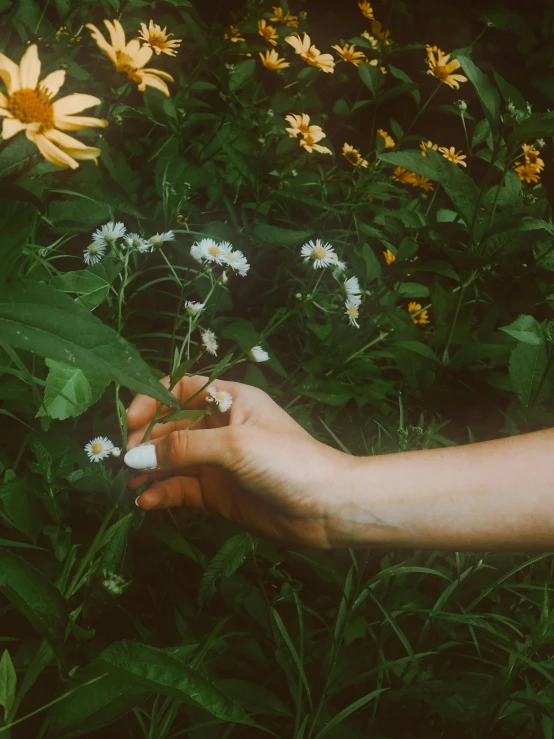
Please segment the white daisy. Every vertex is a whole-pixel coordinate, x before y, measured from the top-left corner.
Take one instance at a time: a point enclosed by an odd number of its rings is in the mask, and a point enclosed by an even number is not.
[[[217,355],[218,343],[216,338],[214,332],[210,330],[205,330],[207,331],[202,332],[201,337],[202,343],[204,347],[209,353],[213,355]]]
[[[224,270],[221,275],[221,282],[224,286],[225,285],[228,283],[228,277],[226,271]]]
[[[241,276],[245,276],[250,268],[250,266],[246,258],[241,251],[238,250],[228,249],[225,255],[226,263]]]
[[[349,323],[357,328],[360,327],[356,319],[359,317],[359,304],[350,300],[345,301],[346,314],[349,318]]]
[[[194,244],[191,248],[191,256],[198,261],[203,262],[201,261],[211,262],[222,265],[227,263],[227,254],[231,249],[231,245],[227,242],[223,242],[219,244],[213,239],[206,238]]]
[[[166,241],[172,241],[175,239],[175,235],[173,231],[167,231],[169,232],[157,233],[150,238],[149,242],[153,248],[159,247],[163,245]]]
[[[111,455],[115,457],[120,457],[122,451],[121,448],[117,447],[114,447],[111,451]]]
[[[355,276],[345,280],[343,285],[345,293],[347,298],[353,302],[357,302],[358,306],[361,301],[361,290],[358,278]]]
[[[83,251],[83,257],[86,264],[89,265],[98,263],[104,257],[107,246],[105,243],[99,241],[94,243],[94,241]]]
[[[219,411],[223,413],[227,411],[231,408],[233,401],[231,394],[223,390],[218,390],[213,386],[206,389],[210,396],[206,398],[206,403],[214,403]]]
[[[150,251],[153,249],[152,244],[136,233],[129,233],[123,240],[124,244],[129,250],[133,250],[142,253]]]
[[[331,258],[332,262],[332,266],[333,266],[341,272],[345,270],[347,266],[345,262],[338,259],[337,253],[333,254]]]
[[[123,237],[126,233],[126,228],[122,222],[115,222],[111,221],[95,231],[92,237],[94,241],[108,245],[112,245],[118,239]]]
[[[185,311],[188,316],[194,317],[199,313],[205,308],[205,304],[198,302],[186,301],[184,304]]]
[[[114,448],[115,448],[113,443],[106,437],[99,436],[90,441],[85,447],[85,451],[91,461],[97,462],[111,455]]]
[[[247,355],[249,359],[253,362],[263,362],[269,360],[269,355],[262,347],[258,345],[251,348]]]
[[[326,267],[336,263],[337,257],[332,246],[317,239],[315,242],[310,241],[303,245],[301,249],[301,256],[304,257],[304,261],[308,261],[312,259],[314,268]]]

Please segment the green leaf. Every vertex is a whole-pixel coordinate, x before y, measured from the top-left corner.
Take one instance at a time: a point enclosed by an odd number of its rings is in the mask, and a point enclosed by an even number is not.
[[[372,248],[368,244],[364,244],[362,248],[362,254],[366,267],[366,276],[368,280],[372,280],[381,276],[382,270],[382,266]]]
[[[543,376],[547,368],[548,362],[546,348],[541,345],[536,345],[520,342],[511,353],[509,364],[509,373],[512,387],[525,407],[533,405],[544,396],[546,389],[543,384],[541,398],[536,397],[541,386]]]
[[[314,232],[310,230],[294,230],[286,229],[268,224],[256,224],[252,230],[252,234],[255,238],[273,245],[288,246],[294,246],[299,244],[309,238]]]
[[[130,641],[120,641],[110,646],[101,653],[96,662],[100,669],[109,673],[111,677],[119,677],[124,681],[150,690],[154,693],[168,696],[202,708],[222,720],[255,726],[255,722],[247,716],[243,708],[220,690],[204,675],[161,649]]]
[[[439,359],[433,350],[427,345],[422,342],[414,341],[399,341],[394,344],[394,346],[406,349],[416,353],[435,362],[440,363]]]
[[[17,677],[9,652],[5,650],[0,661],[0,704],[4,709],[4,717],[9,718],[15,700]]]
[[[529,315],[521,315],[513,323],[508,326],[499,329],[515,338],[519,341],[531,345],[544,345],[544,339],[542,327],[535,318]]]
[[[245,561],[248,555],[252,551],[253,541],[252,536],[247,533],[242,533],[231,537],[224,543],[220,549],[207,566],[202,578],[198,594],[198,600],[200,604],[204,602],[206,598],[214,594],[217,581],[223,577],[227,578],[234,574]]]
[[[46,359],[46,363],[50,370],[47,377],[43,405],[37,413],[37,417],[46,416],[55,419],[62,420],[79,416],[100,398],[109,383],[103,378],[98,379],[91,374],[88,378],[82,370],[51,359]]]
[[[518,90],[501,77],[495,70],[493,74],[496,82],[499,88],[505,103],[513,103],[518,110],[522,111],[526,111],[527,102]]]
[[[338,725],[350,715],[361,708],[387,690],[389,688],[381,688],[375,690],[359,699],[355,701],[335,715],[319,733],[315,737],[315,739],[320,739],[326,735],[328,731]]]
[[[143,393],[162,401],[171,408],[178,405],[175,397],[156,380],[151,370],[141,357],[136,348],[82,307],[77,305],[66,295],[47,285],[29,280],[16,280],[4,283],[0,296],[0,333],[5,341],[13,346],[46,357],[73,365],[96,377],[98,382],[112,380],[138,393]]]
[[[237,91],[253,78],[255,71],[256,63],[254,59],[248,59],[237,64],[231,74],[229,80],[229,88],[232,93]]]
[[[407,84],[413,84],[413,80],[402,70],[394,66],[389,64],[388,69],[392,76]],[[410,91],[411,96],[414,98],[415,102],[419,105],[421,96],[419,89],[416,88]]]
[[[364,62],[358,66],[358,70],[360,78],[363,83],[371,92],[374,98],[383,81],[383,75],[379,68]]]
[[[546,113],[541,113],[530,115],[528,119],[515,125],[512,133],[508,139],[508,147],[509,149],[519,144],[533,139],[550,136],[554,136],[554,110]]]
[[[404,296],[413,298],[428,297],[429,295],[429,287],[423,284],[408,282],[401,283],[396,287],[396,292]]]
[[[0,590],[20,613],[25,616],[40,635],[53,644],[62,642],[67,622],[67,615],[66,604],[61,594],[40,571],[31,566],[26,560],[10,552],[0,550]]]
[[[207,410],[176,410],[163,417],[159,418],[156,422],[162,424],[167,423],[174,422],[196,418],[202,416],[207,415]]]
[[[101,265],[93,265],[90,269],[70,272],[57,276],[49,283],[55,288],[63,292],[72,293],[78,296],[78,303],[82,305],[87,309],[92,310],[102,303],[108,295],[110,289],[111,281],[94,269],[100,266]],[[101,270],[105,271],[105,267],[102,265]]]
[[[0,243],[1,274],[4,279],[10,275],[23,248],[27,243],[34,229],[38,213],[37,209],[28,203],[9,203],[4,196],[2,202],[2,211],[0,217],[0,232],[2,236]]]
[[[479,98],[485,114],[492,131],[497,131],[500,120],[500,96],[498,91],[494,85],[480,69],[476,66],[472,60],[467,57],[459,54],[457,58],[461,65],[463,70],[473,85]]]
[[[473,149],[485,141],[491,133],[491,129],[488,121],[486,118],[479,121],[474,127],[471,141],[471,145],[472,149]]]

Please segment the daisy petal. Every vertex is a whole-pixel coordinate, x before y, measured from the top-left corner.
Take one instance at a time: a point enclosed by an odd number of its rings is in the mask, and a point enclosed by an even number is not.
[[[138,91],[144,92],[147,86],[157,89],[165,95],[169,97],[170,93],[168,88],[166,84],[158,77],[152,74],[146,73],[140,75],[141,81],[138,87]]]
[[[56,166],[74,169],[78,168],[78,164],[77,161],[57,147],[54,143],[41,134],[34,134],[27,130],[26,135],[36,145],[43,157]]]
[[[19,66],[3,54],[0,53],[0,77],[6,86],[8,94],[10,95],[14,92],[20,89],[20,75]]]
[[[44,78],[40,83],[40,87],[48,91],[51,97],[55,97],[64,83],[65,79],[65,70],[58,70],[51,73]]]
[[[10,118],[5,118],[3,122],[2,131],[2,136],[4,140],[6,140],[12,137],[26,128],[26,124],[16,119]]]
[[[74,93],[60,99],[52,104],[54,117],[71,115],[82,111],[86,109],[97,105],[101,103],[100,99],[92,95],[79,93]]]
[[[102,128],[108,126],[108,121],[92,117],[82,116],[67,116],[63,115],[55,118],[55,124],[58,129],[72,131],[80,130],[87,127],[98,128]]]
[[[41,68],[41,63],[38,56],[38,48],[36,44],[32,44],[25,52],[20,62],[20,83],[22,89],[27,89],[34,90],[37,86],[39,80]]]

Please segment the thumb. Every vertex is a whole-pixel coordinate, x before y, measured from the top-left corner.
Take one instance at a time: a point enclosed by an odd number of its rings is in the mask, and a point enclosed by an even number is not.
[[[178,430],[156,440],[141,444],[127,452],[124,458],[125,464],[134,469],[144,469],[173,470],[187,466],[203,464],[211,464],[230,469],[234,466],[240,453],[242,427],[231,426],[210,429]]]

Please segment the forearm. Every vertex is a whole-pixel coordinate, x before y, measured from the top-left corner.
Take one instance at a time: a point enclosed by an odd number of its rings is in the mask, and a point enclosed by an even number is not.
[[[554,550],[554,428],[520,436],[450,448],[400,453],[366,458],[353,458],[349,483],[345,488],[338,508],[342,541],[333,545],[359,547],[400,547],[457,550]]]

